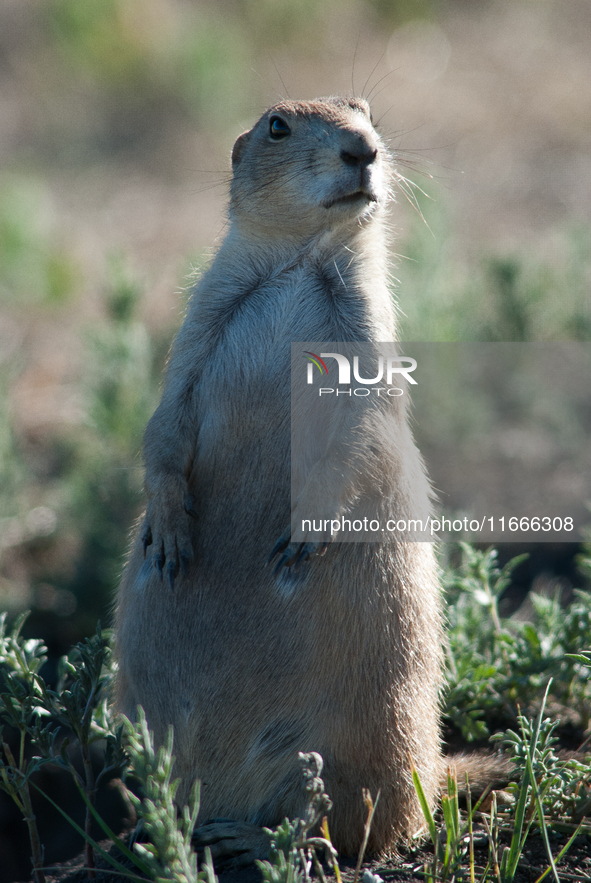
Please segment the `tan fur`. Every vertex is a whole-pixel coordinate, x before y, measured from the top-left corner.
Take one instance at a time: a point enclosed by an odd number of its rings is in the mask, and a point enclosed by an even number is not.
[[[473,798],[478,798],[486,789],[490,791],[503,788],[516,776],[516,766],[511,761],[510,757],[504,754],[482,751],[473,753],[458,753],[445,757],[445,777],[442,781],[442,788],[447,791],[447,777],[448,773],[456,778],[459,794],[467,793],[466,780],[468,776],[469,789]]]
[[[411,779],[409,757],[413,757],[430,803],[435,801],[441,771],[438,702],[440,682],[441,620],[436,564],[430,543],[330,544],[323,555],[318,554],[323,536],[308,535],[306,547],[290,542],[290,345],[292,341],[395,341],[395,314],[387,282],[384,212],[390,195],[390,161],[363,100],[324,99],[311,102],[285,102],[269,110],[234,146],[229,231],[215,259],[194,290],[185,320],[171,351],[162,400],[147,428],[144,446],[148,503],[144,525],[138,530],[120,590],[117,614],[117,707],[131,717],[140,702],[159,742],[172,722],[175,732],[176,774],[183,777],[178,800],[185,801],[194,778],[202,778],[202,820],[218,816],[269,826],[301,813],[306,799],[300,783],[299,750],[323,755],[325,785],[335,804],[330,815],[331,836],[340,852],[355,854],[361,841],[365,811],[360,789],[382,790],[368,849],[384,853],[424,824]],[[339,411],[323,442],[325,450],[299,458],[300,490],[296,510],[318,505],[327,517],[346,511],[353,500],[379,505],[376,517],[429,512],[428,484],[409,430],[405,409],[393,399],[363,421],[345,471],[336,482],[327,470],[349,437],[346,409]],[[273,114],[290,126],[290,136],[274,141],[268,133]],[[280,536],[285,550],[279,573],[265,562]],[[311,559],[297,569],[291,566],[302,549]]]

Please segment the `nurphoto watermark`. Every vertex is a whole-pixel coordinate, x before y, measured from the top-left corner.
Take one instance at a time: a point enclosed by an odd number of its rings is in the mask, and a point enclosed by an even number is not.
[[[485,542],[580,542],[591,521],[591,343],[389,343],[305,341],[292,344],[291,381],[292,413],[292,510],[294,539],[323,538],[338,542],[375,542],[390,538],[402,541],[430,541],[459,538]],[[400,492],[385,499],[382,488],[398,487]],[[394,471],[397,481],[381,480]]]

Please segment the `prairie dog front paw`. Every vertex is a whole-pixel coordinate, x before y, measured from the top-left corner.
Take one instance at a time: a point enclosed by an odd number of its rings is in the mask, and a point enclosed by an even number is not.
[[[145,557],[150,546],[153,564],[162,579],[166,570],[169,586],[173,590],[179,572],[186,577],[188,569],[194,558],[192,537],[193,521],[197,516],[195,508],[195,499],[186,486],[182,487],[180,483],[175,487],[168,487],[151,496],[147,508],[141,532],[141,537]]]
[[[324,555],[328,545],[329,540],[325,540],[316,542],[312,541],[293,541],[291,538],[291,526],[282,535],[279,539],[271,552],[267,561],[267,564],[271,563],[278,555],[279,557],[274,571],[276,575],[283,567],[292,568],[295,573],[298,570],[299,566],[317,554]]]

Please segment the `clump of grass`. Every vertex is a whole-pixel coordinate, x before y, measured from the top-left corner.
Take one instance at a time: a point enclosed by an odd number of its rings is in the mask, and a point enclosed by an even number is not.
[[[486,738],[493,729],[517,723],[519,706],[529,709],[537,697],[539,702],[549,677],[553,678],[550,698],[556,703],[578,709],[583,730],[588,726],[591,694],[591,670],[570,654],[580,653],[591,645],[591,593],[576,590],[572,604],[563,609],[558,594],[549,599],[532,593],[533,622],[523,622],[502,617],[499,612],[499,599],[510,581],[512,572],[524,557],[518,557],[500,569],[496,549],[482,551],[461,543],[462,561],[457,569],[447,571],[444,580],[448,600],[448,642],[447,649],[448,687],[444,700],[444,714],[468,741]]]
[[[427,883],[439,883],[467,877],[474,883],[477,871],[474,858],[474,823],[478,813],[488,836],[488,859],[485,867],[478,870],[480,883],[512,883],[516,876],[527,839],[533,826],[541,833],[549,864],[547,869],[538,879],[537,883],[551,873],[557,883],[559,879],[556,864],[565,855],[577,836],[583,831],[591,834],[591,827],[585,824],[581,814],[589,809],[589,782],[591,767],[576,761],[561,761],[552,749],[554,724],[543,716],[549,687],[549,682],[536,721],[519,715],[519,732],[510,731],[497,737],[510,752],[516,767],[517,781],[509,786],[515,799],[499,807],[496,791],[492,793],[488,811],[484,812],[483,795],[475,806],[471,806],[469,782],[466,781],[467,809],[463,814],[459,806],[457,780],[449,772],[447,791],[441,798],[441,829],[431,812],[416,771],[413,766],[413,780],[425,817],[434,855],[432,862],[425,865],[424,876]],[[553,855],[549,836],[550,826],[555,829],[557,819],[561,822],[560,830],[568,830],[572,834],[557,856]],[[501,845],[508,838],[508,845]]]
[[[549,682],[545,692],[539,714],[535,721],[519,715],[520,733],[509,731],[501,740],[510,748],[519,773],[519,782],[508,787],[513,789],[516,798],[512,809],[500,813],[493,799],[489,830],[496,832],[490,840],[493,862],[499,883],[511,883],[515,876],[526,839],[533,824],[536,823],[542,836],[549,863],[549,867],[539,880],[551,872],[556,882],[560,883],[555,862],[563,857],[583,828],[583,824],[572,826],[574,819],[571,814],[565,819],[566,806],[570,804],[576,776],[573,767],[565,774],[569,763],[561,764],[551,751],[553,724],[544,718],[545,706],[551,682]],[[546,814],[550,806],[553,819],[559,814],[561,819],[571,824],[572,835],[557,856],[553,856],[549,838],[550,819]],[[499,859],[498,850],[494,847],[498,842],[498,832],[507,826],[512,831],[510,845],[503,848]],[[585,780],[578,775],[579,785]]]
[[[445,580],[449,599],[448,690],[444,703],[447,715],[468,739],[484,737],[499,718],[512,718],[518,726],[495,736],[514,761],[516,782],[508,787],[515,799],[508,805],[500,805],[495,792],[489,799],[490,810],[485,813],[480,802],[472,809],[468,787],[466,814],[459,809],[456,780],[448,776],[448,792],[441,798],[441,829],[426,802],[415,770],[413,775],[433,845],[434,860],[424,867],[425,879],[434,882],[465,878],[475,881],[473,830],[477,812],[488,833],[489,854],[486,866],[478,871],[479,883],[510,883],[515,879],[527,839],[533,827],[543,838],[549,865],[539,880],[550,874],[558,881],[556,866],[580,833],[591,833],[584,819],[591,809],[591,765],[581,757],[563,757],[555,751],[558,722],[544,716],[547,700],[572,705],[574,697],[583,709],[589,702],[591,651],[584,649],[591,646],[591,595],[576,590],[574,603],[563,609],[558,598],[533,597],[534,623],[516,622],[501,617],[498,603],[520,559],[515,559],[500,569],[496,550],[482,551],[461,543],[462,561],[456,570],[448,569]],[[571,835],[556,857],[550,847],[550,829]],[[520,706],[531,707],[540,707],[535,717],[522,713]],[[579,562],[588,569],[589,551],[587,547]]]
[[[455,773],[448,771],[447,780],[447,792],[441,796],[441,812],[443,819],[442,837],[435,817],[432,812],[422,786],[419,775],[411,758],[411,768],[413,781],[427,825],[428,832],[433,846],[433,861],[424,865],[424,879],[429,883],[452,880],[460,870],[469,848],[471,877],[473,881],[474,874],[473,821],[478,805],[472,809],[470,802],[469,782],[467,782],[468,806],[466,817],[462,818],[459,804],[457,779]]]

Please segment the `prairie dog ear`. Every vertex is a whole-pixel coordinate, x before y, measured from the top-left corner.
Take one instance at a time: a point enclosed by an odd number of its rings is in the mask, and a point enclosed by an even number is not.
[[[232,151],[231,158],[233,166],[239,163],[245,148],[250,138],[251,132],[253,130],[249,130],[240,135],[235,142]]]

